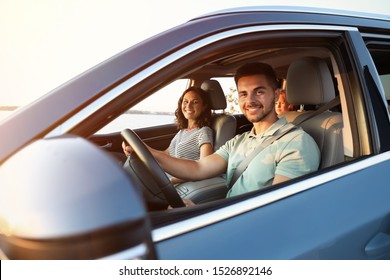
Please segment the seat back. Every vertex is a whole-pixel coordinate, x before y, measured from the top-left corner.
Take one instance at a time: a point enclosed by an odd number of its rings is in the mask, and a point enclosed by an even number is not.
[[[382,75],[381,77],[380,75],[381,82],[383,86],[385,92],[385,96],[388,104],[389,112],[390,110],[390,75]]]
[[[217,110],[225,110],[227,106],[226,98],[223,91],[221,86],[217,80],[206,80],[201,84],[201,88],[206,91],[209,95],[211,106],[212,112],[213,110],[212,117],[211,128],[213,129],[214,135],[214,147],[213,145],[215,151],[229,140],[235,136],[236,128],[236,120],[234,116],[223,113],[225,112],[220,113],[214,112]]]
[[[320,58],[314,57],[306,57],[292,63],[288,69],[286,85],[286,90],[287,100],[290,104],[297,105],[311,105],[320,106],[332,100],[335,96],[335,89],[331,73],[325,61]],[[342,133],[343,124],[341,112],[333,112],[328,110],[305,121],[299,125],[314,138],[321,152],[321,158],[320,169],[339,163],[344,161],[344,151]],[[296,122],[312,111],[292,111],[284,114],[289,122]]]

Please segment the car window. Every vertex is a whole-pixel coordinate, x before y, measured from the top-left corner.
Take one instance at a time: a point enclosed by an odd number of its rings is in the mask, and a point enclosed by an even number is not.
[[[286,46],[282,41],[277,44],[268,42],[261,32],[254,42],[252,36],[244,40],[251,47],[249,52],[225,53],[225,48],[221,48],[220,53],[217,57],[204,62],[202,66],[190,64],[196,62],[202,53],[193,52],[191,59],[186,56],[181,64],[189,63],[182,72],[175,67],[178,76],[189,78],[174,80],[168,85],[133,107],[110,124],[113,130],[104,132],[117,132],[126,127],[133,128],[146,128],[163,124],[174,123],[174,114],[179,96],[189,84],[194,85],[201,85],[205,79],[217,80],[221,86],[228,104],[225,112],[231,114],[241,114],[238,104],[237,91],[233,76],[239,63],[231,65],[231,61],[247,59],[243,61],[265,61],[274,67],[279,81],[283,81],[283,88],[289,89],[292,105],[299,106],[300,110],[293,110],[286,115],[286,121],[293,122],[311,114],[325,104],[332,103],[332,107],[299,125],[311,136],[316,143],[321,153],[321,161],[318,168],[322,169],[347,162],[370,153],[370,143],[367,134],[367,117],[363,110],[361,94],[356,90],[358,82],[353,75],[354,66],[344,53],[350,51],[346,41],[336,48],[330,47],[343,36],[336,32],[331,38],[319,45],[316,41],[319,35],[317,33],[307,34],[305,38],[299,38],[294,46]],[[195,186],[193,190],[186,193],[186,198],[193,199],[195,203],[202,202],[207,193],[203,196],[197,194]],[[153,80],[166,75],[164,68],[156,78],[152,77],[149,83],[154,84],[160,80]],[[236,116],[237,128],[241,127],[239,122],[241,116]],[[153,144],[158,145],[150,141],[148,145],[154,148]],[[145,134],[145,139],[154,138]],[[311,79],[311,73],[318,75]],[[135,88],[133,95],[139,94]],[[113,126],[117,121],[120,126]],[[222,190],[227,190],[224,184]],[[232,41],[232,46],[237,42]],[[197,196],[195,201],[192,196]],[[290,31],[289,36],[294,35]],[[332,102],[339,100],[337,104]],[[153,120],[148,121],[150,116]]]
[[[129,128],[134,129],[167,124],[171,124],[175,122],[175,117],[174,113],[177,107],[177,101],[187,86],[189,81],[188,79],[178,79],[169,84],[142,101],[132,108],[124,113],[100,130],[98,133],[112,133],[120,131],[124,128]]]
[[[217,80],[220,84],[223,90],[226,97],[227,103],[227,107],[225,111],[226,113],[233,114],[241,113],[238,103],[238,99],[236,86],[233,77],[213,77],[212,80]]]
[[[390,59],[389,60],[390,54],[390,45],[385,43],[381,44],[377,42],[374,43],[376,44],[368,44],[368,48],[372,57],[376,67],[383,87],[387,101],[390,103],[390,63],[389,65]]]

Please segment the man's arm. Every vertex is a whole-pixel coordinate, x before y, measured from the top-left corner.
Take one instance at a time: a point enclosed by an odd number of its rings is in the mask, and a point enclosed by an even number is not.
[[[213,148],[211,144],[210,143],[206,143],[202,145],[201,144],[200,151],[200,158],[202,158],[212,154],[213,152]]]
[[[208,156],[202,158],[196,161],[192,160],[172,157],[167,154],[163,151],[156,150],[148,146],[147,147],[148,149],[164,170],[173,176],[186,180],[191,181],[196,181],[217,176],[225,172],[227,167],[227,162],[220,156],[214,153]],[[127,156],[133,151],[131,147],[123,142],[122,145],[124,151]]]
[[[277,174],[275,174],[275,176],[273,180],[273,184],[272,182],[273,186],[275,184],[277,184],[291,179],[289,178],[288,177]]]
[[[163,169],[170,174],[174,176],[185,180],[192,181],[196,181],[217,176],[225,172],[227,167],[227,162],[221,157],[215,153],[208,156],[202,158],[196,161],[187,159],[171,157],[159,151],[152,149],[152,153]]]

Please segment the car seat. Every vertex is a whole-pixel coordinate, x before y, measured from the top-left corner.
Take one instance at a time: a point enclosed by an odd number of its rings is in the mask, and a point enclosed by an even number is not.
[[[287,73],[286,84],[286,90],[287,100],[290,104],[303,106],[310,105],[320,106],[333,100],[336,95],[332,76],[327,64],[323,59],[316,57],[305,57],[294,62],[290,65]],[[344,151],[342,133],[343,124],[341,112],[333,112],[328,110],[306,120],[299,125],[314,138],[321,152],[321,156],[320,169],[331,166],[344,161]],[[299,118],[304,118],[306,114],[310,114],[311,111],[306,111],[294,111],[286,112],[284,115],[289,122],[299,122]]]
[[[201,88],[208,93],[212,111],[212,118],[211,127],[214,132],[214,144],[213,146],[215,151],[224,144],[228,140],[234,137],[236,132],[236,120],[234,116],[226,114],[224,111],[227,106],[226,98],[220,84],[217,80],[206,80],[201,84]],[[222,113],[217,113],[216,110],[222,110]]]

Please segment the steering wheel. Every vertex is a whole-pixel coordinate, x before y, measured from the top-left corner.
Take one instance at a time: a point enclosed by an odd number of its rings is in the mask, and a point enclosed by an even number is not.
[[[138,157],[152,176],[160,190],[164,195],[166,200],[172,208],[184,207],[185,205],[180,196],[177,192],[175,188],[168,178],[166,174],[148,149],[142,141],[134,131],[130,129],[124,129],[121,133],[121,135],[126,142],[131,146]]]

